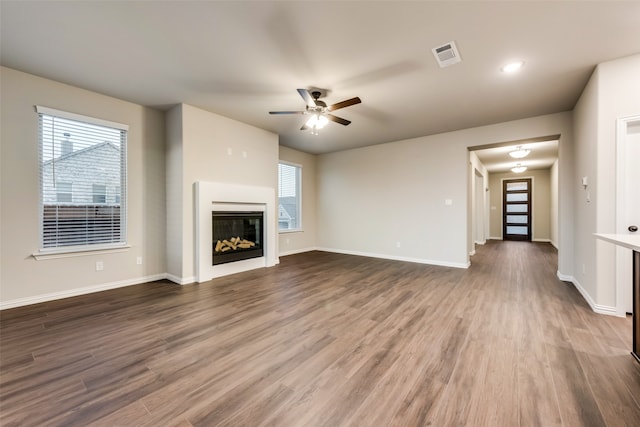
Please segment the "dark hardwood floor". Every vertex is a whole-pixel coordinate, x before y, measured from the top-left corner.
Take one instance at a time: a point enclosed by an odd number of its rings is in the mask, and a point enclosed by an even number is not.
[[[176,286],[167,282],[156,282],[1,312],[0,387],[0,424],[7,426],[458,426],[640,426],[640,365],[631,357],[631,320],[594,314],[573,286],[556,279],[557,253],[549,244],[495,241],[479,247],[468,270],[318,252],[283,257],[279,266],[217,279],[201,285]]]

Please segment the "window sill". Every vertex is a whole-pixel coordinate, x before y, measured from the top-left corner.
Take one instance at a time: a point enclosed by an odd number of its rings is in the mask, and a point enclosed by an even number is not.
[[[300,232],[304,232],[304,230],[302,229],[286,229],[284,230],[279,230],[280,235],[281,234],[296,233]]]
[[[123,252],[127,251],[132,247],[129,245],[123,245],[125,246],[109,247],[83,248],[73,249],[59,249],[47,251],[41,251],[31,254],[38,261],[42,260],[64,258],[83,256]]]

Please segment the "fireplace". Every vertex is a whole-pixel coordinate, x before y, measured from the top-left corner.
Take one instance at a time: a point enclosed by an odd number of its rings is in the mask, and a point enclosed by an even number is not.
[[[259,211],[212,211],[212,265],[217,265],[232,262],[262,257],[264,255],[263,242],[264,239],[263,234],[263,212]]]
[[[219,277],[260,268],[275,266],[278,262],[277,251],[278,234],[277,229],[277,200],[274,187],[266,187],[242,185],[216,182],[198,181],[195,185],[196,204],[197,208],[195,222],[195,260],[196,275],[195,280],[200,283]],[[223,235],[221,239],[213,239],[213,212],[224,215],[235,214],[245,215],[248,213],[262,215],[262,222],[258,222],[260,231],[254,222],[256,238],[254,242],[256,246],[261,246],[262,256],[257,256],[257,251],[245,251],[247,244],[251,248],[252,232],[244,236],[238,232],[231,230],[228,235]],[[243,257],[250,252],[257,257],[218,264],[214,264],[214,257],[213,253],[218,240],[227,240],[243,250],[236,253],[242,253]],[[236,244],[238,237],[242,246]],[[226,249],[225,254],[230,251]]]

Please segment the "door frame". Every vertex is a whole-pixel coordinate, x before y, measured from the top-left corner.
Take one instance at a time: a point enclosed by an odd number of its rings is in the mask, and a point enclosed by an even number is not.
[[[626,163],[627,133],[629,124],[637,122],[640,122],[640,115],[632,115],[634,116],[619,117],[616,121],[616,212],[616,233],[621,234],[627,234],[626,213],[627,204],[625,195],[626,191]],[[631,285],[631,279],[630,270],[631,258],[625,261],[629,253],[628,249],[622,248],[616,245],[616,315],[620,317],[626,317],[626,309],[624,303],[624,294]],[[627,278],[629,283],[626,285]]]
[[[474,168],[475,192],[474,220],[473,235],[474,244],[484,245],[487,239],[485,223],[487,223],[486,210],[486,206],[487,202],[486,198],[485,181],[485,177],[480,170]]]

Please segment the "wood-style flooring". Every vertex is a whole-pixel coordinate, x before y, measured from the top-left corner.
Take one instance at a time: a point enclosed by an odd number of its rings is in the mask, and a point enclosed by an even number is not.
[[[283,257],[279,266],[230,276],[199,285],[178,286],[165,282],[155,282],[1,312],[0,387],[0,425],[5,426],[511,426],[640,426],[640,365],[631,357],[632,320],[594,314],[573,286],[556,279],[557,253],[550,244],[494,241],[478,247],[468,270],[321,252],[313,252]]]

